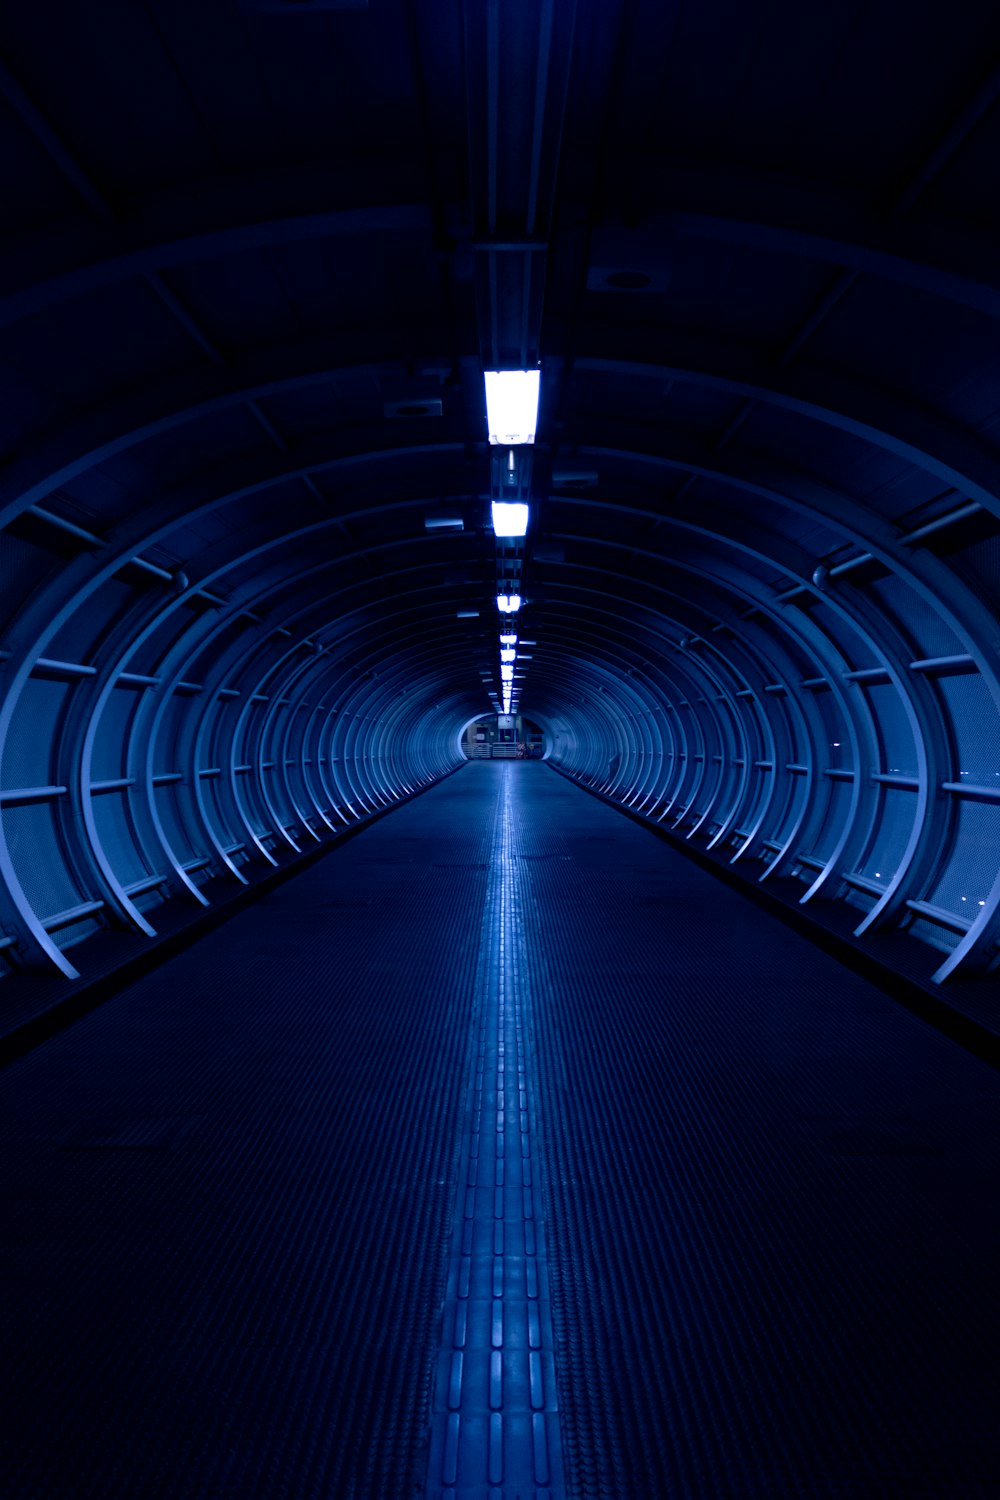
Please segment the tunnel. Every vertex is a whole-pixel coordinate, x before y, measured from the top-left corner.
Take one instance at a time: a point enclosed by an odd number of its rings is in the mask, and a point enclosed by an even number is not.
[[[5,1385],[0,1500],[862,1500],[981,1500],[1000,1486],[995,1414],[1000,895],[1000,208],[1000,16],[992,7],[610,0],[60,0],[0,14],[0,131],[5,168],[0,293],[0,987]]]

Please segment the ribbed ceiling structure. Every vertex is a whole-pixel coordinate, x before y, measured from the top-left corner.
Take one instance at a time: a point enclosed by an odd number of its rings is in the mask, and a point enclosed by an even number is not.
[[[0,958],[15,977],[86,974],[93,933],[154,934],[165,903],[200,907],[427,785],[460,763],[462,726],[497,707],[498,588],[517,556],[520,708],[544,728],[551,763],[762,882],[794,882],[802,906],[845,908],[860,938],[906,933],[940,980],[990,969],[1000,934],[1000,619],[1000,258],[997,254],[1000,14],[993,7],[596,0],[107,0],[3,9],[0,134],[4,170],[0,379],[3,383]],[[506,554],[493,535],[483,370],[542,370],[525,542]]]

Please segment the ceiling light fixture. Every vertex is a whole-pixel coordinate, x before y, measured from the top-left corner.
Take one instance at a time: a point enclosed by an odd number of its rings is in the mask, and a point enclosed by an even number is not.
[[[492,519],[495,535],[499,538],[514,538],[526,536],[529,508],[526,503],[492,501]]]
[[[532,444],[535,439],[539,401],[540,372],[536,370],[529,371],[515,370],[511,371],[486,371],[484,375],[490,443],[511,445]]]

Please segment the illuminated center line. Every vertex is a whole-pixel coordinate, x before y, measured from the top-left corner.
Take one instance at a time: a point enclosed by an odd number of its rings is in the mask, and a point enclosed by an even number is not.
[[[529,1021],[521,891],[517,866],[512,766],[500,766],[501,786],[478,969],[480,1002],[474,1062],[469,1083],[432,1414],[427,1500],[561,1500],[564,1490],[559,1435],[543,1217],[538,1184],[534,1093],[529,1079],[525,1033]]]

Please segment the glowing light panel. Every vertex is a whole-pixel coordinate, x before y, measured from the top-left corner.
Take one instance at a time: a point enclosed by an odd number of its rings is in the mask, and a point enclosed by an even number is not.
[[[539,401],[540,371],[486,371],[484,375],[490,443],[511,445],[530,444],[534,442]]]
[[[524,503],[492,501],[492,518],[495,535],[499,538],[512,538],[525,536],[527,531],[529,507]]]

